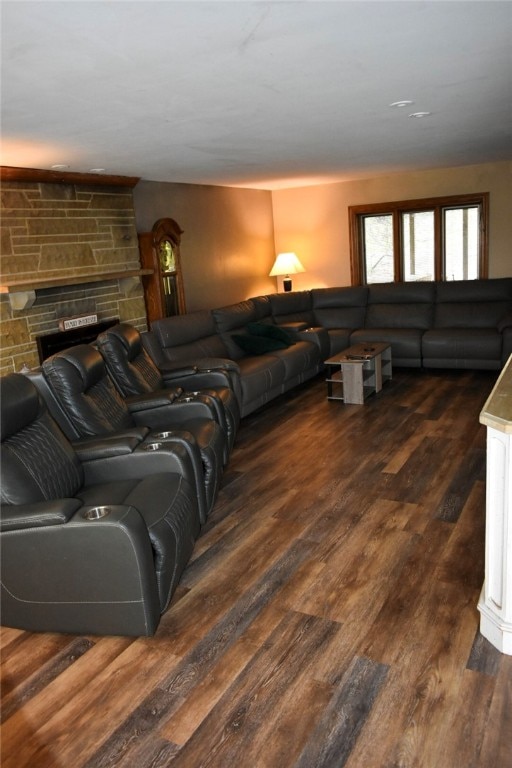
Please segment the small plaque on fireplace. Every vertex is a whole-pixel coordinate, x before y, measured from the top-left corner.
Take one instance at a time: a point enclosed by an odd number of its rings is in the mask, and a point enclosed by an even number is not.
[[[68,318],[64,318],[59,321],[59,331],[65,331],[94,324],[98,322],[98,318],[97,314],[90,314],[86,315],[78,316]]]
[[[75,327],[67,330],[36,337],[40,364],[48,357],[55,353],[78,344],[84,344],[93,343],[99,334],[108,328],[120,322],[118,317],[89,325]]]

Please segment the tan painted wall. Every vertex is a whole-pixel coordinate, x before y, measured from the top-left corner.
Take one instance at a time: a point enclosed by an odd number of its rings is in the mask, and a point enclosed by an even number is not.
[[[276,290],[275,279],[267,277],[275,257],[274,246],[271,192],[262,190],[142,181],[134,188],[134,198],[137,232],[151,231],[156,219],[167,217],[175,219],[184,231],[181,244],[181,258],[184,277],[187,311],[212,308],[234,303],[251,296],[268,293]]]
[[[276,191],[272,193],[276,251],[296,251],[306,269],[305,273],[296,276],[292,282],[295,290],[326,286],[349,285],[351,281],[348,221],[348,207],[353,205],[438,196],[483,192],[490,192],[490,226],[489,277],[512,276],[512,162],[495,163],[425,171],[301,188]]]

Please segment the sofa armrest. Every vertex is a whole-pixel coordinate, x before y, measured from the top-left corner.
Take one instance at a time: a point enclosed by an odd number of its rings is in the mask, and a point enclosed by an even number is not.
[[[307,322],[303,321],[288,321],[290,322],[276,323],[278,327],[292,334],[298,333],[305,330],[309,327]]]
[[[318,348],[319,348],[322,361],[329,357],[330,349],[330,343],[328,330],[321,326],[311,326],[295,334],[296,339],[315,343]]]
[[[0,531],[10,531],[66,524],[81,505],[78,499],[71,498],[65,498],[21,505],[3,505],[0,526]]]

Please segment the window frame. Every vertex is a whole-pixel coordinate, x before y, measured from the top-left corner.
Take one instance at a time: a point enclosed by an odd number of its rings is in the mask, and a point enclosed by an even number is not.
[[[352,285],[366,285],[363,232],[362,222],[365,215],[391,215],[393,224],[393,246],[394,282],[404,282],[402,254],[403,250],[402,223],[401,213],[428,211],[434,211],[434,264],[435,280],[445,280],[444,267],[443,210],[448,209],[478,206],[480,213],[480,221],[478,263],[478,279],[488,279],[488,264],[489,192],[481,193],[436,197],[352,206],[348,207],[349,219],[349,231]]]

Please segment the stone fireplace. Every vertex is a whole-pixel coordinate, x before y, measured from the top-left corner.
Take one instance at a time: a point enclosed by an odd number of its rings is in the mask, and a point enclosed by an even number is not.
[[[102,178],[101,184],[7,180],[2,183],[1,273],[0,302],[1,336],[0,375],[39,365],[37,337],[57,333],[61,319],[95,314],[99,323],[119,318],[145,331],[146,317],[132,191],[136,179],[129,186],[121,181],[110,185]]]

